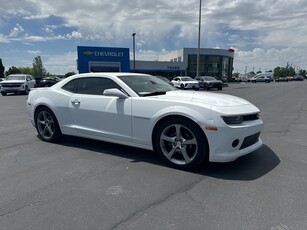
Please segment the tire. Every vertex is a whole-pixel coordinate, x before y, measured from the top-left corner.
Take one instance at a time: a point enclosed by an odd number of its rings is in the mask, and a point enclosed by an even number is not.
[[[181,84],[180,87],[180,89],[184,90],[185,89],[183,84]]]
[[[6,96],[8,94],[5,92],[1,92],[2,96]]]
[[[221,90],[222,90],[223,87],[219,87],[216,89]]]
[[[208,143],[204,133],[195,123],[189,120],[182,118],[174,118],[163,121],[159,126],[156,133],[155,140],[155,148],[164,160],[171,166],[175,168],[184,170],[197,168],[207,160],[208,160],[209,152]]]
[[[41,140],[48,142],[54,142],[58,141],[62,134],[57,120],[55,116],[52,111],[48,108],[46,107],[42,107],[36,112],[35,119],[35,123],[38,134]]]
[[[204,90],[209,90],[209,88],[207,84],[204,85]]]

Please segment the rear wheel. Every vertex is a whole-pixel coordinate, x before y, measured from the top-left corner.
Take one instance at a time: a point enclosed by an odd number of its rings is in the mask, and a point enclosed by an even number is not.
[[[35,122],[37,131],[39,136],[43,141],[50,142],[56,142],[60,137],[62,135],[56,118],[52,111],[49,108],[45,107],[41,107],[37,112],[35,118]]]
[[[200,128],[193,122],[189,120],[182,118],[174,118],[165,121],[160,125],[156,133],[155,141],[155,145],[157,150],[164,160],[170,165],[175,168],[184,169],[190,169],[195,168],[202,164],[208,157],[208,144],[205,135]]]

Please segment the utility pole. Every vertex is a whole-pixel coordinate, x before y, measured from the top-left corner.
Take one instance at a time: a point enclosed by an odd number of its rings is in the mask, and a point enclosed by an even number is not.
[[[199,7],[199,21],[198,36],[198,42],[197,57],[197,67],[196,76],[199,76],[199,72],[200,58],[200,42],[201,26],[201,7],[202,1],[200,0]]]
[[[132,34],[133,40],[133,68],[135,74],[135,37],[136,33],[134,33]]]

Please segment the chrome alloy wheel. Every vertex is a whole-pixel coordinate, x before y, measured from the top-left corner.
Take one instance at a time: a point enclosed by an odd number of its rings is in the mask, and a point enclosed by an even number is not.
[[[55,122],[51,114],[46,110],[42,110],[37,114],[36,123],[39,134],[44,140],[48,140],[52,139],[55,133],[56,129]]]
[[[172,124],[164,128],[160,137],[160,145],[162,152],[167,159],[173,163],[177,165],[184,165],[188,164],[193,161],[196,156],[198,152],[198,142],[194,134],[190,129],[185,126],[181,124]]]

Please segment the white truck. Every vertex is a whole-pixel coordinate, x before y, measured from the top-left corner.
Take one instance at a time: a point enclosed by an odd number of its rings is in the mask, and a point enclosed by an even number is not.
[[[19,93],[28,94],[30,89],[36,87],[36,82],[33,76],[26,74],[13,74],[8,76],[6,76],[8,77],[4,80],[0,82],[1,94],[4,96],[8,95],[6,94],[9,93]]]

